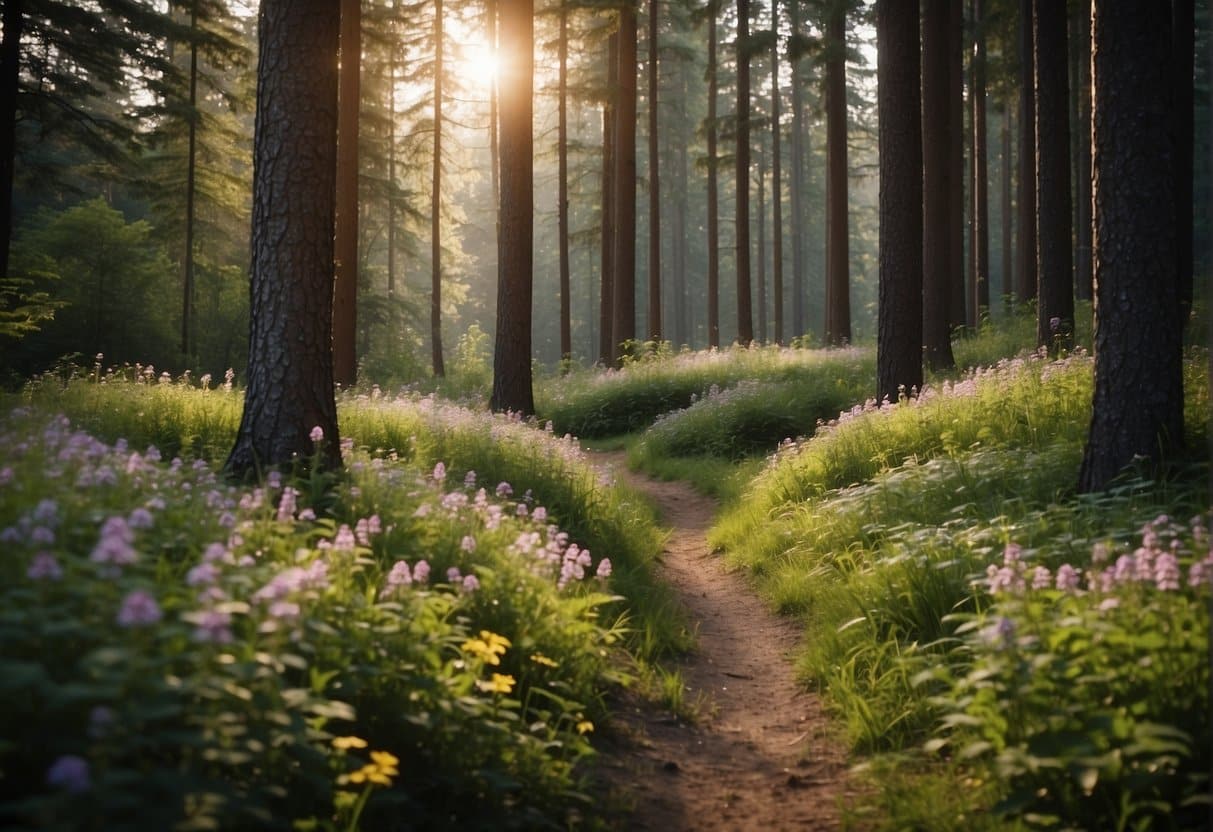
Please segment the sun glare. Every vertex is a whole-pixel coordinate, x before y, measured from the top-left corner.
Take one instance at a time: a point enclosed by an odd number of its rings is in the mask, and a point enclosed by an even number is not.
[[[461,57],[458,63],[458,71],[460,80],[474,87],[487,90],[496,79],[498,70],[498,57],[495,51],[483,42],[475,42],[463,45],[461,52]]]

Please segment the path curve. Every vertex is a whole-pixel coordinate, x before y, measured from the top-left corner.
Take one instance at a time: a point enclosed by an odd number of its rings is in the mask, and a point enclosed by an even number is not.
[[[628,470],[624,452],[591,454],[598,465],[654,500],[670,533],[661,561],[661,577],[673,588],[697,628],[698,648],[680,663],[688,701],[705,701],[695,725],[677,718],[649,703],[626,700],[615,718],[617,736],[604,747],[597,770],[615,795],[633,808],[622,829],[671,831],[695,830],[838,830],[841,804],[852,803],[855,792],[847,780],[846,754],[831,735],[831,725],[818,698],[795,684],[789,658],[801,635],[795,624],[772,613],[752,592],[741,575],[725,571],[722,559],[709,551],[705,535],[718,505],[683,482],[660,482]]]

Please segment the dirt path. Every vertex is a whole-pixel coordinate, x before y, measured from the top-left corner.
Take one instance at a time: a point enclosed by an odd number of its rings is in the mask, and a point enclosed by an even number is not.
[[[677,593],[698,629],[698,649],[681,663],[687,701],[705,700],[696,724],[689,724],[646,702],[626,702],[617,718],[618,737],[603,750],[600,771],[615,795],[634,808],[622,827],[631,830],[838,830],[840,804],[850,802],[844,753],[829,737],[829,724],[818,699],[796,686],[788,657],[798,641],[798,627],[772,614],[751,592],[740,575],[725,572],[721,559],[709,551],[705,536],[717,504],[680,482],[661,482],[627,471],[623,453],[594,454],[600,465],[653,498],[672,533],[662,558],[662,576]]]

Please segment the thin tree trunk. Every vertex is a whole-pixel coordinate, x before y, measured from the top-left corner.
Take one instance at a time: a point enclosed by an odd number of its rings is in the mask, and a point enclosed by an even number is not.
[[[435,0],[433,33],[435,54],[433,88],[433,148],[430,215],[431,225],[431,278],[430,333],[433,375],[441,379],[445,374],[441,333],[442,311],[442,264],[441,219],[442,145],[443,119],[442,109],[443,97],[442,89],[443,67],[443,0]]]
[[[15,131],[20,69],[20,43],[24,30],[24,0],[6,0],[0,13],[3,30],[0,46],[0,103],[0,152],[0,238],[0,278],[7,277],[12,234],[12,197],[15,163]]]
[[[388,211],[387,244],[387,296],[389,300],[394,297],[395,291],[396,219],[396,191],[397,187],[396,170],[396,109],[396,88],[398,48],[395,37],[396,11],[396,0],[393,0],[391,26],[389,31],[390,45],[388,101],[389,105],[388,142],[388,192],[387,205]]]
[[[758,168],[756,217],[757,233],[757,265],[756,288],[757,324],[757,339],[759,343],[767,343],[767,323],[766,259],[766,190],[765,185],[767,172],[765,147],[760,139],[758,149]]]
[[[194,276],[194,238],[197,147],[196,143],[198,115],[197,108],[197,0],[192,1],[190,11],[190,29],[191,33],[189,75],[189,106],[186,193],[185,242],[183,262],[181,352],[186,361],[191,360],[193,343],[192,334],[193,327],[195,283]]]
[[[805,132],[802,84],[799,83],[800,65],[798,61],[792,68],[791,101],[792,116],[791,135],[791,161],[792,169],[790,187],[792,222],[791,244],[792,252],[792,337],[799,337],[805,335],[805,273],[804,240],[806,227],[804,201],[804,167],[805,163],[804,140]],[[788,7],[793,38],[800,34],[800,0],[790,0]]]
[[[825,103],[827,127],[826,232],[826,286],[825,343],[832,346],[846,345],[851,339],[849,277],[849,236],[847,116],[845,61],[846,37],[846,6],[841,3],[833,3],[826,22]]]
[[[1012,193],[1013,167],[1011,133],[1012,108],[1009,101],[1004,103],[1002,111],[1001,140],[1001,279],[1000,287],[1004,305],[1013,293],[1014,280],[1013,263],[1013,241],[1012,232],[1013,214]]]
[[[773,35],[771,52],[772,120],[772,279],[774,338],[775,344],[782,344],[784,340],[783,232],[782,205],[782,175],[779,73],[780,69],[779,48],[779,20],[777,0],[772,1],[772,31]]]
[[[973,0],[975,42],[972,72],[973,82],[972,96],[973,114],[973,208],[974,244],[971,256],[974,264],[970,303],[970,315],[974,326],[979,327],[990,306],[989,243],[989,197],[988,144],[986,98],[986,49],[984,27],[984,0]]]
[[[663,338],[663,326],[662,303],[659,163],[658,134],[658,0],[649,0],[648,65],[648,128],[649,184],[648,309],[648,338],[659,343]]]
[[[920,106],[919,0],[877,0],[876,13],[878,48],[878,103],[880,160],[879,209],[880,215],[877,368],[877,398],[894,402],[921,386],[923,213],[922,140]]]
[[[948,136],[950,172],[948,206],[949,220],[948,275],[948,318],[950,330],[964,327],[966,323],[964,244],[965,231],[964,165],[965,133],[964,125],[963,10],[962,0],[949,0],[947,38],[948,72]]]
[[[634,0],[628,0],[621,9],[618,58],[619,76],[619,94],[617,102],[615,156],[615,234],[614,259],[613,345],[616,351],[611,357],[616,362],[621,358],[620,345],[636,338],[635,310],[636,248],[636,138],[637,104],[637,18]]]
[[[615,142],[616,102],[618,95],[618,33],[613,33],[608,37],[607,54],[607,96],[603,107],[602,124],[603,136],[601,221],[601,264],[599,320],[600,324],[599,361],[604,365],[610,366],[615,352],[613,333],[615,227]]]
[[[951,108],[950,49],[950,0],[924,0],[922,7],[922,142],[923,164],[922,187],[923,198],[922,285],[922,344],[927,365],[934,371],[954,367],[950,338],[950,298],[952,293],[951,252],[953,230],[952,218],[953,175],[950,112]]]
[[[358,147],[361,55],[360,0],[341,0],[341,66],[339,76],[339,113],[337,158],[336,225],[334,234],[335,277],[333,307],[333,347],[334,381],[345,388],[355,384],[357,371],[356,348],[356,319],[358,272]]]
[[[1177,264],[1181,313],[1180,326],[1187,326],[1193,301],[1193,251],[1194,67],[1194,49],[1195,13],[1193,0],[1172,0],[1173,64],[1173,77],[1175,125],[1176,194]]]
[[[502,5],[502,43],[507,45],[508,53],[503,56],[500,72],[502,96],[500,142],[501,164],[500,236],[493,392],[490,401],[491,409],[530,415],[534,413],[532,374],[533,226],[533,30],[533,0],[512,0]]]
[[[719,244],[717,144],[717,105],[718,89],[717,66],[717,24],[718,8],[715,0],[710,1],[708,61],[707,65],[708,87],[707,118],[707,150],[708,178],[707,210],[708,286],[707,311],[708,345],[713,348],[720,346],[719,318]]]
[[[561,0],[559,9],[558,72],[558,225],[561,358],[566,371],[572,358],[570,276],[569,245],[569,231],[567,91],[568,4]]]
[[[1017,192],[1017,224],[1015,303],[1022,304],[1036,298],[1037,282],[1035,182],[1036,173],[1034,73],[1033,64],[1032,0],[1019,0],[1019,45],[1020,74],[1019,123],[1019,176]]]
[[[1065,5],[1051,0],[1033,0],[1033,28],[1036,113],[1037,181],[1036,186],[1038,279],[1037,346],[1069,347],[1074,323],[1069,152],[1067,24]]]
[[[490,83],[489,100],[489,139],[490,161],[490,179],[493,196],[493,209],[496,216],[495,226],[500,239],[500,218],[499,214],[500,196],[500,160],[499,135],[500,121],[499,114],[500,74]],[[498,26],[498,0],[486,0],[486,39],[492,54],[500,59],[500,55],[497,30]]]
[[[680,101],[679,135],[675,150],[677,157],[677,184],[674,201],[674,237],[673,241],[675,316],[677,327],[675,339],[678,345],[690,344],[693,338],[690,316],[690,305],[688,296],[687,273],[688,248],[687,244],[688,150],[689,140],[686,127],[686,102],[687,94],[685,62],[681,67],[682,93]]]
[[[736,91],[736,140],[735,163],[736,199],[736,265],[738,342],[746,346],[754,340],[751,289],[749,185],[750,151],[749,142],[750,104],[749,39],[749,0],[737,0],[738,20],[736,39],[737,66]]]
[[[1074,98],[1077,102],[1078,116],[1076,122],[1077,143],[1075,236],[1076,246],[1075,269],[1075,294],[1078,299],[1091,300],[1093,296],[1091,186],[1091,67],[1090,6],[1079,9],[1075,16],[1076,32],[1074,39],[1078,72]]]

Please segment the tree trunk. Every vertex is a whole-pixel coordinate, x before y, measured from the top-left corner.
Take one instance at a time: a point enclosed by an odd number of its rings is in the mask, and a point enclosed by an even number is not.
[[[432,366],[433,375],[439,379],[445,375],[441,332],[442,312],[442,272],[441,209],[443,102],[442,82],[443,74],[443,0],[436,0],[434,6],[434,24],[433,31],[435,56],[434,63],[433,96],[433,146],[430,216],[431,228],[431,274],[430,331]]]
[[[1148,0],[1125,0],[1115,3],[1095,0],[1092,11],[1093,56],[1093,171],[1095,270],[1095,383],[1092,420],[1079,481],[1080,492],[1101,491],[1138,456],[1155,462],[1183,447],[1183,396],[1179,282],[1176,271],[1175,177],[1171,19]]]
[[[749,212],[749,179],[750,157],[749,136],[750,114],[749,31],[750,0],[737,0],[738,20],[736,38],[737,70],[736,87],[736,140],[735,163],[736,199],[736,265],[738,342],[745,346],[754,340],[752,311]]]
[[[658,0],[649,0],[648,63],[648,131],[649,195],[648,300],[648,338],[659,343],[663,338],[663,321],[662,308],[660,206],[658,127]]]
[[[974,326],[979,327],[990,306],[989,257],[989,197],[988,148],[986,98],[986,52],[984,26],[984,0],[973,0],[975,43],[972,69],[973,145],[973,207],[974,243],[971,255],[973,263],[973,280],[970,293],[970,316]]]
[[[878,105],[880,158],[879,211],[880,219],[877,366],[877,399],[894,401],[922,386],[921,346],[922,342],[923,164],[920,106],[919,0],[877,0],[876,13],[878,52]]]
[[[628,0],[620,10],[620,23],[618,61],[619,94],[617,104],[614,178],[614,193],[616,218],[613,262],[615,267],[613,313],[613,361],[617,362],[622,356],[620,345],[636,338],[635,311],[636,247],[636,131],[637,109],[637,18],[634,0]]]
[[[766,191],[765,187],[767,168],[764,142],[760,139],[758,149],[758,166],[756,219],[757,231],[757,272],[755,284],[756,291],[757,339],[759,343],[767,343],[767,323],[766,258]]]
[[[718,10],[715,0],[710,0],[709,45],[707,63],[708,89],[707,116],[707,150],[708,178],[707,210],[708,286],[707,312],[708,346],[714,348],[720,346],[719,318],[719,252],[717,122],[718,79],[717,74],[717,22]]]
[[[1076,121],[1077,145],[1076,174],[1075,251],[1075,294],[1078,299],[1091,300],[1093,296],[1091,191],[1091,144],[1090,9],[1088,3],[1075,14],[1075,35],[1073,41],[1076,48],[1077,80],[1074,98],[1077,102],[1078,117]]]
[[[20,43],[24,28],[24,0],[6,0],[0,13],[3,30],[0,46],[0,103],[0,152],[0,249],[0,278],[7,277],[12,234],[12,195],[15,164],[15,131],[20,69]]]
[[[607,366],[612,363],[616,348],[613,338],[615,224],[615,144],[616,102],[618,95],[618,32],[609,35],[607,48],[606,99],[603,106],[602,125],[603,135],[601,220],[601,253],[599,362]]]
[[[188,132],[184,257],[183,255],[181,352],[185,361],[191,361],[195,285],[194,276],[194,240],[197,148],[197,80],[198,76],[197,55],[197,0],[192,1],[190,11],[190,30],[191,34],[189,67]]]
[[[560,339],[561,358],[567,370],[572,357],[569,234],[568,158],[567,145],[568,128],[567,121],[567,86],[568,4],[562,0],[559,5],[558,74],[558,243],[559,251]]]
[[[686,101],[688,92],[686,82],[686,63],[680,69],[682,84],[682,94],[680,100],[679,134],[675,149],[677,160],[677,181],[673,205],[675,212],[673,245],[675,316],[676,326],[675,341],[679,346],[689,344],[693,340],[687,280],[688,247],[687,243],[688,147]]]
[[[951,206],[953,173],[950,114],[951,104],[950,55],[950,0],[924,0],[922,22],[922,107],[923,209],[922,276],[923,350],[928,367],[936,371],[954,366],[950,338],[950,298],[952,293],[951,250],[953,230]]]
[[[845,61],[846,39],[846,6],[836,2],[831,5],[826,24],[825,103],[827,127],[826,236],[826,295],[825,342],[832,347],[847,344],[851,339],[849,281],[848,153]]]
[[[804,140],[805,132],[802,84],[798,82],[799,66],[799,62],[792,65],[791,104],[792,114],[790,195],[792,218],[792,337],[799,337],[805,335],[805,284],[804,242],[806,226],[804,200],[804,167],[805,163]],[[800,35],[800,0],[792,0],[788,5],[792,35]]]
[[[779,20],[777,0],[772,1],[772,31],[773,35],[771,53],[772,167],[772,280],[774,339],[776,344],[784,344],[783,228],[782,209],[782,174],[779,73],[780,69],[779,50]]]
[[[1033,0],[1033,30],[1035,78],[1037,170],[1036,198],[1037,204],[1038,306],[1037,311],[1037,346],[1068,347],[1072,339],[1074,318],[1072,258],[1069,146],[1067,25],[1065,5],[1051,0]]]
[[[333,310],[333,347],[334,379],[340,386],[349,387],[355,383],[357,371],[356,348],[356,318],[358,275],[358,151],[361,51],[360,0],[340,0],[341,15],[337,167],[335,244],[335,276]]]
[[[500,64],[501,94],[500,155],[500,235],[493,389],[490,402],[491,409],[530,415],[534,413],[532,381],[533,205],[533,140],[532,136],[533,100],[533,0],[513,0],[501,6],[501,41],[506,47]]]
[[[1001,279],[1000,287],[1004,305],[1012,295],[1014,285],[1012,224],[1013,220],[1012,183],[1014,167],[1012,156],[1011,128],[1012,110],[1009,101],[1004,103],[1002,114],[1001,137]]]
[[[1036,173],[1034,76],[1033,65],[1034,56],[1031,7],[1033,0],[1019,0],[1019,19],[1020,96],[1019,101],[1019,178],[1018,183],[1015,302],[1021,304],[1036,298],[1037,283],[1035,179]]]
[[[224,469],[238,477],[259,473],[271,466],[289,466],[317,452],[320,465],[334,468],[341,465],[333,384],[332,329],[338,73],[340,6],[323,0],[262,0],[259,10],[257,88],[255,124],[248,383],[240,428]],[[310,435],[316,427],[324,433],[323,442],[316,448]]]
[[[964,124],[963,17],[963,0],[949,0],[947,34],[948,78],[948,137],[950,174],[948,203],[949,221],[948,264],[948,321],[950,330],[965,327],[967,323],[966,317],[964,247],[965,227],[964,170],[965,131]]]
[[[1174,111],[1176,207],[1177,250],[1176,254],[1181,318],[1181,328],[1187,325],[1193,301],[1193,252],[1194,68],[1194,41],[1195,21],[1193,0],[1172,0],[1173,64]]]
[[[395,294],[396,210],[397,179],[396,174],[396,99],[395,92],[397,77],[399,47],[396,42],[395,22],[396,0],[392,0],[392,26],[389,33],[391,40],[389,66],[389,121],[387,126],[388,136],[388,189],[387,206],[388,210],[387,241],[387,296],[390,300]]]
[[[500,83],[501,75],[499,71],[490,85],[489,96],[489,139],[490,161],[490,179],[493,198],[494,213],[497,214],[500,203],[500,161],[499,130],[500,126],[499,109]],[[486,0],[486,40],[493,54],[500,60],[500,48],[498,34],[498,0]],[[500,239],[500,215],[494,223]]]

